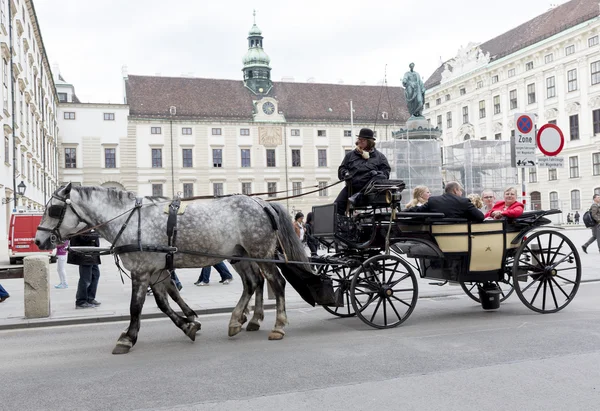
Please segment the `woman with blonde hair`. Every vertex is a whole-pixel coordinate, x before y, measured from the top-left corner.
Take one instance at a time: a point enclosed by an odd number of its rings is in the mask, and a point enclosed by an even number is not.
[[[424,205],[428,200],[431,194],[427,186],[420,185],[414,188],[412,197],[413,197],[411,201],[406,205],[406,209],[412,208],[412,207]]]
[[[483,202],[481,198],[478,194],[469,194],[467,197],[474,205],[477,209],[481,210],[483,207]]]

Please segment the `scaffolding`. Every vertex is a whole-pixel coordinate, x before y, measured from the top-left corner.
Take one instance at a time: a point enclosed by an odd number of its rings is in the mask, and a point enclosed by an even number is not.
[[[483,140],[468,140],[461,143],[443,147],[443,165],[444,181],[457,181],[462,184],[467,194],[480,194],[485,189],[490,189],[494,191],[497,198],[503,198],[504,189],[509,186],[514,186],[519,192],[518,183],[518,170],[511,166],[511,148],[510,141],[495,140],[491,141]]]

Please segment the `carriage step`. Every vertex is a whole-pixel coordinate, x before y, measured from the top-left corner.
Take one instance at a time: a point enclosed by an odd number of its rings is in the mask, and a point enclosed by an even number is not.
[[[442,282],[439,281],[435,282],[431,282],[427,284],[432,285],[442,286],[447,284],[448,282],[447,280]]]

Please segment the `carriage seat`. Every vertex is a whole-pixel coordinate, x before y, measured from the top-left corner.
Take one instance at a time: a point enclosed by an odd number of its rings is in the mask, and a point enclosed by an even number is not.
[[[350,196],[348,200],[354,209],[360,208],[375,207],[386,208],[400,203],[402,196],[400,193],[405,189],[405,183],[401,180],[371,180],[360,192]]]

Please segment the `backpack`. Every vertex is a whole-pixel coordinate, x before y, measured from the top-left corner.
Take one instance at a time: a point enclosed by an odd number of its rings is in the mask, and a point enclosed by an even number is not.
[[[585,225],[585,227],[590,228],[594,227],[597,223],[596,222],[592,217],[590,210],[589,210],[585,212],[582,217],[582,220]]]

